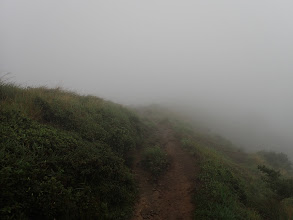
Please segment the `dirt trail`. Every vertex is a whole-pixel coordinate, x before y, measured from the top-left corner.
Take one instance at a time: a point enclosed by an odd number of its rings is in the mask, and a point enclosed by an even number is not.
[[[159,130],[161,138],[162,146],[170,157],[171,163],[166,173],[162,176],[160,178],[156,184],[152,181],[148,174],[142,169],[138,160],[135,166],[134,171],[139,182],[140,186],[140,199],[136,207],[133,220],[150,219],[158,220],[161,219],[166,219],[170,220],[181,219],[187,220],[192,219],[193,209],[193,205],[191,201],[192,191],[194,189],[195,179],[197,171],[195,159],[181,149],[178,141],[174,137],[172,130],[163,127]]]

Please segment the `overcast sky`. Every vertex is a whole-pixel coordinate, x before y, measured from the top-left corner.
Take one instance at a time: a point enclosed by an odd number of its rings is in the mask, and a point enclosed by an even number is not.
[[[204,109],[225,119],[231,116],[239,118],[253,117],[289,137],[293,135],[293,18],[293,0],[287,0],[223,0],[219,1],[213,0],[94,0],[52,0],[48,1],[34,0],[0,0],[0,73],[11,72],[12,80],[25,85],[36,85],[61,86],[78,92],[92,94],[124,104],[142,104],[168,102],[187,104]]]

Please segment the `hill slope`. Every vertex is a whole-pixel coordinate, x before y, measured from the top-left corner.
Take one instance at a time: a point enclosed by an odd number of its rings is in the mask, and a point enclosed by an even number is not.
[[[279,169],[283,175],[289,176],[291,165],[285,155],[268,152],[262,152],[258,154],[246,154],[221,137],[200,133],[178,116],[169,111],[155,106],[138,109],[129,109],[93,96],[81,96],[61,89],[35,88],[24,88],[0,82],[0,216],[4,219],[177,219],[289,219],[293,212],[292,203],[289,197],[293,196],[293,183],[283,178],[281,174],[270,169]],[[263,175],[257,168],[258,164],[266,167],[260,169],[267,173]]]
[[[198,129],[194,129],[190,119],[181,116],[159,106],[150,106],[152,107],[137,109],[136,111],[140,116],[141,120],[149,127],[157,129],[156,135],[148,145],[153,145],[166,137],[166,133],[159,132],[163,128],[168,134],[172,134],[170,144],[162,142],[161,147],[168,156],[172,159],[170,166],[152,186],[156,190],[152,194],[149,190],[152,179],[141,174],[142,178],[138,178],[142,183],[141,198],[147,197],[144,202],[140,201],[139,209],[136,212],[136,218],[140,219],[146,213],[142,210],[155,210],[161,203],[165,204],[165,208],[166,216],[175,218],[177,214],[182,213],[181,205],[178,205],[178,201],[183,201],[187,190],[173,193],[179,195],[168,202],[168,196],[163,197],[165,191],[172,194],[173,189],[180,191],[181,189],[176,188],[177,183],[184,179],[186,184],[191,184],[188,188],[190,198],[192,198],[194,213],[192,218],[199,219],[291,219],[293,207],[290,192],[293,188],[293,184],[282,177],[281,179],[273,182],[266,182],[267,178],[258,169],[258,165],[267,166],[271,168],[278,169],[287,177],[291,177],[291,165],[288,159],[285,155],[272,152],[256,154],[247,154],[220,136],[202,133]],[[176,173],[175,166],[190,167],[186,170],[180,168],[181,174],[176,174],[179,179],[171,178],[168,185],[161,187],[158,183],[165,180],[172,173]],[[283,196],[271,187],[271,183],[276,184],[280,183],[287,193]],[[165,213],[157,212],[153,213],[149,219],[163,219],[166,217],[160,217]],[[158,201],[160,202],[157,206],[157,194],[162,196]],[[181,215],[186,219],[192,219],[187,215]],[[156,192],[157,187],[162,188],[161,192]],[[148,197],[152,198],[155,202],[149,201]],[[190,202],[185,202],[184,205],[189,206]],[[262,154],[268,155],[269,161]],[[279,166],[271,166],[276,163]],[[187,174],[188,179],[184,178]],[[192,159],[188,159],[191,155]],[[282,183],[283,179],[286,183]]]
[[[81,219],[79,218],[120,219],[129,218],[136,195],[136,186],[133,176],[125,162],[128,151],[135,148],[141,140],[142,128],[138,118],[131,112],[119,105],[92,96],[81,96],[58,89],[36,88],[20,88],[14,85],[2,83],[0,87],[0,168],[0,195],[0,215],[4,218],[26,218],[30,219],[41,218],[49,219],[60,218]]]

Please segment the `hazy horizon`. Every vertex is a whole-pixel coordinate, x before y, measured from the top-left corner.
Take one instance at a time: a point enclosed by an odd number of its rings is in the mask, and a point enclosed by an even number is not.
[[[228,0],[218,1],[165,0],[133,1],[72,1],[2,0],[0,4],[0,73],[11,72],[12,81],[29,86],[60,86],[84,94],[91,94],[126,105],[145,105],[153,103],[181,106],[182,110],[206,122],[211,129],[239,142],[251,149],[263,148],[284,151],[293,157],[292,145],[293,141],[293,100],[293,65],[293,26],[292,1],[236,1]]]

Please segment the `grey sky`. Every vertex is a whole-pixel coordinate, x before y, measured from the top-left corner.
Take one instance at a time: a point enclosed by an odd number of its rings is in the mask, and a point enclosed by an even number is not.
[[[211,114],[220,116],[224,120],[234,118],[258,117],[275,130],[290,137],[293,131],[292,119],[293,75],[293,1],[285,0],[276,1],[270,0],[225,0],[219,1],[213,0],[127,0],[123,1],[56,0],[45,1],[35,0],[0,0],[0,72],[11,72],[14,80],[25,85],[35,85],[62,86],[79,92],[92,94],[124,104],[145,104],[155,102],[170,102],[188,104],[192,106],[200,106]]]

